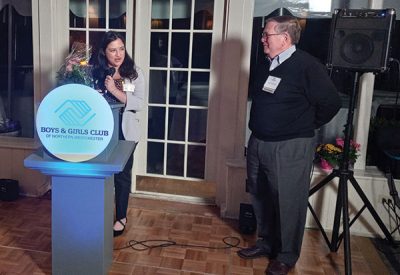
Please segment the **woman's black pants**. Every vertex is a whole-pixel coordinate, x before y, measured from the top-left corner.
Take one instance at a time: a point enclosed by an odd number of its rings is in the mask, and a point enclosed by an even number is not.
[[[115,175],[114,174],[115,197],[116,219],[117,220],[121,219],[126,218],[130,191],[131,191],[131,185],[132,181],[131,177],[132,173],[132,167],[133,163],[134,153],[137,143],[135,143],[134,149],[130,157],[124,167],[122,171]]]

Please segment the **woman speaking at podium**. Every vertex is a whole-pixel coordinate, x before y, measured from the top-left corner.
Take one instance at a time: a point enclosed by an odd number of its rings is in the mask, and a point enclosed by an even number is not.
[[[145,92],[144,77],[141,69],[136,66],[133,60],[126,51],[125,42],[124,38],[117,32],[109,31],[103,37],[98,51],[96,63],[93,75],[99,89],[105,89],[106,96],[107,98],[124,104],[120,128],[122,132],[119,139],[127,140],[135,142],[135,147],[123,170],[114,176],[116,218],[113,229],[114,233],[114,237],[121,235],[125,228],[127,221],[127,211],[129,196],[131,188],[131,174],[133,162],[133,155],[140,136],[139,119],[136,113],[143,109]]]

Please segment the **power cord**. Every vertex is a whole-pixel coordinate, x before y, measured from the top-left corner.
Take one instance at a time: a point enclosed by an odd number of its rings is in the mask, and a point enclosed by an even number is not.
[[[398,240],[397,242],[396,240],[394,244],[390,243],[387,239],[383,239],[377,238],[374,241],[376,249],[381,252],[387,256],[400,254],[400,248]],[[397,213],[396,212],[396,206],[392,200],[390,199],[382,198],[382,204],[386,211],[387,210],[389,215],[389,219],[394,221],[395,223],[396,228],[391,232],[391,234],[395,233],[395,231],[399,230],[399,217]]]
[[[398,215],[396,210],[397,206],[391,199],[387,199],[383,198],[382,201],[383,207],[384,205],[385,210],[387,210],[389,217],[389,219],[394,221],[395,225],[395,229],[391,232],[389,233],[394,234],[397,230],[400,234],[400,216]]]
[[[131,240],[127,242],[127,245],[119,248],[114,248],[114,250],[121,250],[125,249],[130,248],[136,251],[143,251],[155,248],[162,248],[172,246],[176,246],[196,248],[219,249],[226,249],[235,248],[244,249],[239,246],[241,240],[237,237],[225,237],[221,240],[226,246],[219,246],[215,247],[200,245],[182,244],[172,240],[162,240],[152,239],[143,241]],[[230,242],[227,240],[233,240]]]

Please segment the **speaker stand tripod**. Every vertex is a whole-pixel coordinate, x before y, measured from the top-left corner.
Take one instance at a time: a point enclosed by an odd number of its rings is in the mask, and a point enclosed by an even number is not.
[[[354,172],[349,169],[349,156],[352,134],[353,136],[353,119],[359,79],[359,72],[355,72],[352,92],[350,96],[349,108],[344,132],[345,136],[341,162],[340,163],[339,169],[335,169],[329,175],[310,190],[309,196],[311,196],[332,180],[337,177],[339,178],[338,192],[331,239],[330,241],[310,203],[307,204],[324,238],[332,252],[336,252],[338,249],[343,238],[344,240],[345,274],[351,274],[351,260],[350,237],[350,227],[366,208],[367,208],[383,232],[387,239],[391,244],[395,244],[392,236],[380,218],[354,177]],[[350,182],[362,200],[364,205],[350,222],[349,220],[348,201],[348,181]],[[343,232],[339,235],[340,219],[342,213],[343,228]]]

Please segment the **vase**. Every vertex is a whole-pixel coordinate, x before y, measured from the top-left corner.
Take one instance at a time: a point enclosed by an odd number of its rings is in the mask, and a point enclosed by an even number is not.
[[[321,159],[319,164],[321,169],[327,172],[331,172],[333,169],[332,165],[326,160],[325,159]]]

